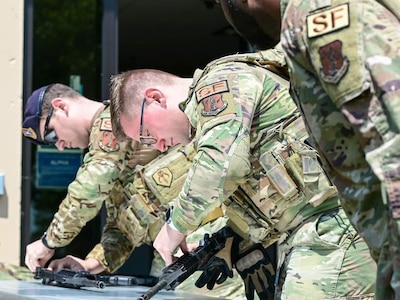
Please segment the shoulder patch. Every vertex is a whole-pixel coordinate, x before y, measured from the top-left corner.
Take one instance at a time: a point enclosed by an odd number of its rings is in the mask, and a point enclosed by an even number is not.
[[[349,8],[349,4],[345,3],[335,7],[313,13],[307,16],[307,34],[308,38],[312,38],[327,34],[334,31],[344,28],[348,27],[350,25]]]
[[[170,187],[172,182],[173,176],[171,171],[166,167],[159,169],[152,175],[153,180],[155,181],[157,185],[168,187]]]
[[[219,93],[229,92],[229,89],[227,80],[221,80],[223,81],[216,82],[205,86],[196,91],[196,96],[197,102],[199,102],[205,98],[215,94],[221,94]]]
[[[343,54],[342,49],[343,43],[339,40],[335,40],[325,45],[320,47],[318,50],[320,56],[321,64],[320,75],[321,79],[327,82],[335,84],[345,75],[349,68],[350,62],[348,57]]]
[[[234,108],[233,101],[228,82],[227,80],[222,80],[202,87],[196,91],[196,99],[199,104],[199,111],[202,116],[207,117],[217,116],[224,111],[224,114],[230,113],[234,113]]]
[[[116,138],[112,132],[110,131],[104,131],[99,133],[103,136],[102,137],[99,143],[99,147],[103,150],[107,152],[109,152],[118,151],[120,147],[119,148],[119,144]]]
[[[101,119],[100,128],[99,126],[101,132],[102,131],[112,131],[111,119],[107,117],[108,118],[103,118]]]
[[[204,116],[216,116],[226,108],[228,104],[224,100],[221,94],[217,94],[207,97],[202,100],[203,110],[202,108],[201,114]]]

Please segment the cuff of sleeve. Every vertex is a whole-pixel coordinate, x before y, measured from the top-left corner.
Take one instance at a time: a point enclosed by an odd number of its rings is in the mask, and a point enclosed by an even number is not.
[[[193,225],[187,222],[187,216],[185,216],[184,211],[184,210],[177,208],[179,207],[174,207],[171,214],[171,218],[170,222],[167,222],[171,228],[172,228],[186,235],[196,230],[199,226],[200,225]]]
[[[44,232],[41,238],[41,240],[45,247],[51,250],[55,250],[57,248],[55,247],[50,246],[46,238],[47,238],[47,232]]]
[[[111,271],[109,267],[105,258],[104,249],[101,243],[99,243],[87,254],[86,259],[89,258],[93,258],[99,261],[102,266],[107,272],[111,272]]]

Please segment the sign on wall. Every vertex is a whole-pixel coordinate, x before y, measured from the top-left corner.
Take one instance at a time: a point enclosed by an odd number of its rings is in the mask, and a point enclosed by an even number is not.
[[[65,188],[75,179],[77,171],[82,163],[83,150],[79,149],[67,149],[60,151],[53,146],[38,146],[36,154],[36,187],[44,189],[59,188]]]

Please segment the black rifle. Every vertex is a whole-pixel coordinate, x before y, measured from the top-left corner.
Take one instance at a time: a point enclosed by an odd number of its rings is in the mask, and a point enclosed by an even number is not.
[[[68,288],[95,287],[103,289],[106,285],[113,286],[123,285],[126,286],[134,286],[139,285],[152,286],[157,283],[157,277],[147,277],[141,278],[132,276],[114,275],[103,275],[91,274],[90,272],[81,270],[79,271],[75,271],[68,269],[62,269],[57,271],[53,271],[39,267],[37,267],[34,278],[37,279],[42,279],[42,283],[46,285],[55,285]]]
[[[169,266],[163,269],[162,274],[159,279],[158,283],[141,296],[138,300],[147,300],[151,298],[161,290],[164,288],[167,290],[172,290],[194,273],[204,267],[211,258],[222,249],[224,249],[227,238],[233,235],[233,233],[230,228],[224,227],[210,237],[206,234],[205,238],[201,241],[200,246],[193,251],[186,253]]]

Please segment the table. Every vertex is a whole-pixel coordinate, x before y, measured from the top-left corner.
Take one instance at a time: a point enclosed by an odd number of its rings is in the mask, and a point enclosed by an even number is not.
[[[150,288],[145,286],[107,286],[103,289],[91,287],[86,287],[79,289],[66,288],[48,285],[43,285],[41,281],[5,281],[0,281],[0,300],[28,300],[32,299],[45,300],[77,300],[81,299],[90,300],[99,299],[132,300],[136,300],[146,292]],[[153,300],[210,300],[221,299],[217,298],[211,297],[188,293],[162,290],[150,299]]]

